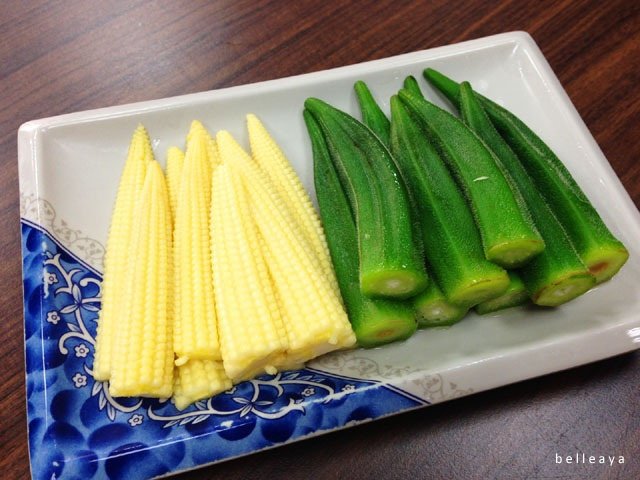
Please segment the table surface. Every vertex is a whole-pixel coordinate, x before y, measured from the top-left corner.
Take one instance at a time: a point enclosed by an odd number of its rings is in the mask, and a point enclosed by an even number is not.
[[[27,120],[87,109],[220,88],[326,69],[438,46],[507,31],[525,30],[535,39],[636,205],[640,205],[640,143],[637,138],[640,116],[640,3],[626,0],[596,1],[473,1],[441,0],[426,2],[390,1],[191,1],[94,1],[74,0],[30,1],[6,0],[0,6],[0,198],[0,356],[3,366],[0,370],[0,470],[3,478],[17,479],[29,477],[24,394],[24,371],[16,136],[19,125]],[[640,354],[634,353],[498,389],[180,475],[184,479],[217,478],[412,478],[481,479],[553,478],[640,479],[640,386]],[[557,465],[554,456],[576,454],[625,456],[623,465]]]

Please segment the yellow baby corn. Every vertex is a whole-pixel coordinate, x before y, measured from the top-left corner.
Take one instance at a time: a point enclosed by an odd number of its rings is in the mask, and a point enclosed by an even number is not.
[[[173,392],[173,364],[172,327],[169,317],[168,308],[171,274],[171,221],[168,194],[162,169],[156,161],[148,163],[146,178],[136,209],[131,237],[127,287],[119,301],[124,307],[120,312],[121,318],[114,333],[116,338],[111,365],[111,375],[109,391],[112,396],[140,396],[168,398]]]
[[[120,181],[111,221],[105,259],[105,269],[102,287],[102,305],[99,317],[93,373],[95,380],[104,381],[110,378],[113,345],[121,313],[122,303],[121,298],[126,286],[126,281],[130,259],[130,241],[136,200],[143,187],[147,165],[154,158],[148,134],[143,126],[139,125],[133,134],[123,172]]]
[[[212,169],[218,164],[220,163],[219,157],[216,145],[214,140],[201,122],[195,119],[192,123],[186,139],[188,144],[192,137],[197,134],[202,136],[207,139],[207,144],[208,152],[210,163]]]
[[[310,262],[305,259],[301,249],[297,248],[295,260],[291,260],[292,254],[288,258],[283,254],[277,259],[273,257],[269,264],[272,279],[276,289],[288,340],[287,358],[277,367],[282,370],[297,368],[305,362],[330,351],[353,346],[356,339],[339,298],[334,295],[331,287],[323,277],[323,273],[313,269]],[[269,254],[273,256],[275,249],[271,244],[268,248]],[[292,269],[291,262],[301,263]]]
[[[167,152],[166,174],[167,184],[172,215],[175,215],[177,202],[178,192],[180,184],[181,174],[184,161],[184,154],[178,147],[170,147]]]
[[[258,231],[251,214],[251,208],[245,188],[240,179],[231,176],[227,164],[237,152],[224,141],[218,143],[222,164],[213,172],[211,233],[214,270],[214,287],[218,317],[218,328],[224,367],[227,374],[234,383],[251,378],[261,373],[276,373],[275,365],[283,361],[287,345],[287,336],[282,322],[258,236]]]
[[[189,133],[176,208],[174,238],[175,296],[174,349],[178,357],[176,365],[182,364],[190,359],[211,360],[221,360],[216,321],[213,286],[210,239],[211,168],[209,136],[199,122],[194,122]]]
[[[262,167],[277,189],[293,216],[298,222],[305,237],[314,250],[325,274],[330,281],[335,293],[339,292],[337,283],[323,229],[317,213],[307,193],[291,165],[281,150],[260,121],[255,115],[250,114],[246,117],[252,156],[255,161]]]
[[[197,136],[203,135],[210,138],[210,136],[208,132],[202,123],[198,120],[193,120],[191,123],[189,132],[187,133],[186,140],[187,146],[191,140],[192,140],[194,136],[199,135]]]
[[[216,168],[215,167],[221,164],[221,161],[218,149],[215,140],[207,132],[208,140],[208,152],[210,160],[212,171]]]
[[[224,156],[224,164],[230,166],[230,174],[241,176],[251,203],[251,211],[267,251],[269,271],[280,303],[288,341],[286,364],[296,364],[335,349],[352,346],[355,342],[355,337],[341,302],[319,264],[313,252],[308,249],[307,243],[296,222],[291,218],[270,181],[263,175],[258,167],[228,133],[223,131],[218,133],[216,139],[220,151],[230,152]]]
[[[174,385],[174,402],[176,407],[180,410],[195,402],[212,396],[231,388],[231,382],[225,373],[222,363],[218,361],[208,360],[190,360],[176,369]]]

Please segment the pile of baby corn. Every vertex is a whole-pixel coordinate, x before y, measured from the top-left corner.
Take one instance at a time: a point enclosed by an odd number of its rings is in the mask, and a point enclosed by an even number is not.
[[[194,402],[212,396],[256,375],[300,367],[303,363],[326,352],[355,345],[355,337],[342,304],[320,221],[308,196],[287,159],[256,116],[246,116],[251,149],[250,156],[227,131],[219,131],[214,139],[199,121],[194,121],[187,136],[185,153],[173,146],[167,153],[166,174],[155,159],[145,127],[139,126],[133,136],[117,194],[109,233],[93,373],[97,381],[108,381],[111,396],[173,397],[176,407],[182,409]]]

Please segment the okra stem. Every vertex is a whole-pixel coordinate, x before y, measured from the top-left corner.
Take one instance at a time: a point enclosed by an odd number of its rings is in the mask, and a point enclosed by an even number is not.
[[[390,127],[390,121],[376,102],[371,92],[365,82],[361,81],[357,81],[354,86],[361,112],[362,118],[362,122],[372,130],[385,145],[389,145]]]

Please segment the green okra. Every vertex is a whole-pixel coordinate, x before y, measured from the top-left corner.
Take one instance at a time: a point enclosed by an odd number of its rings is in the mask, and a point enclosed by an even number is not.
[[[305,109],[304,118],[312,144],[314,164],[314,180],[319,209],[338,283],[347,312],[359,345],[365,347],[375,347],[392,341],[406,339],[417,329],[413,309],[409,302],[378,298],[373,299],[366,296],[361,292],[359,282],[358,237],[354,220],[348,200],[332,161],[322,130],[310,112]]]
[[[365,82],[361,81],[357,81],[354,85],[355,90],[362,116],[362,122],[370,128],[379,138],[385,146],[388,146],[390,133],[390,121],[376,102],[371,92]]]
[[[349,115],[318,99],[310,98],[305,101],[305,107],[313,116],[322,131],[330,155],[351,206],[355,221],[358,241],[359,270],[361,291],[367,295],[406,298],[417,294],[425,288],[428,280],[424,266],[423,252],[416,245],[408,195],[389,151],[371,130]]]
[[[510,281],[509,286],[503,294],[497,297],[478,304],[474,308],[475,312],[480,315],[486,314],[509,308],[526,304],[529,302],[529,295],[524,283],[520,276],[516,272],[510,271],[509,274]]]
[[[428,101],[403,89],[399,93],[400,99],[424,124],[427,135],[458,181],[469,203],[481,236],[486,258],[505,267],[514,268],[525,264],[544,249],[544,243],[524,206],[520,203],[511,186],[496,163],[495,156],[475,134],[457,118]]]
[[[502,167],[529,207],[530,212],[545,242],[545,250],[520,269],[521,276],[534,303],[547,306],[556,306],[566,302],[584,293],[593,286],[595,280],[580,258],[564,229],[516,156],[494,127],[468,82],[462,82],[460,89],[460,100],[459,104],[463,120],[487,145],[495,154]]]
[[[431,281],[423,292],[414,297],[413,304],[416,311],[417,320],[419,328],[423,328],[443,326],[448,326],[456,323],[462,319],[468,312],[468,307],[454,304],[450,302],[438,286],[436,282]]]
[[[461,319],[467,312],[469,308],[454,304],[447,299],[433,277],[431,277],[426,289],[413,299],[419,326],[424,327],[450,325]],[[411,202],[411,211],[415,228],[416,238],[421,239],[420,248],[424,248],[424,242],[423,235],[427,234],[421,223],[425,220],[421,214],[420,205],[425,198],[420,198],[420,192],[411,186],[411,179],[406,172],[406,168],[397,156],[402,153],[393,148],[395,143],[396,148],[399,144],[397,141],[387,145],[392,151],[398,170],[405,181]],[[376,112],[380,115],[384,115],[370,91],[362,81],[355,86],[368,93],[360,98],[360,106],[365,124],[374,130],[375,125],[367,123],[372,119],[376,119],[379,115],[365,114],[365,111]],[[390,139],[391,122],[384,123],[378,119],[375,124],[385,126],[385,137]],[[431,271],[428,259],[426,259],[427,271]],[[411,77],[415,85],[419,92],[415,78]],[[405,80],[405,85],[409,84],[411,80]],[[397,131],[393,136],[397,140]],[[383,135],[377,135],[382,139]],[[444,269],[449,270],[448,266]],[[394,128],[398,128],[397,124]]]
[[[617,273],[627,260],[629,255],[628,250],[611,232],[565,166],[545,142],[522,121],[512,113],[485,97],[476,94],[496,129],[516,155],[544,197],[563,226],[581,258],[599,283],[607,280]],[[459,84],[439,72],[429,68],[424,71],[424,77],[446,96],[454,105],[459,103]]]
[[[424,95],[423,95],[416,79],[414,76],[409,76],[405,78],[403,84],[403,88],[410,92],[419,97],[424,98]]]
[[[466,200],[443,161],[428,141],[419,122],[413,118],[405,105],[395,95],[391,100],[392,123],[391,130],[392,149],[400,171],[415,201],[421,222],[425,252],[431,275],[451,303],[463,306],[472,305],[500,295],[506,290],[509,280],[506,271],[485,258],[479,233]]]
[[[363,123],[373,131],[387,148],[390,150],[390,122],[376,101],[367,85],[362,81],[358,81],[354,86],[356,91],[363,121]],[[422,240],[422,231],[416,204],[411,191],[407,189],[410,205],[410,211],[413,229],[413,236],[415,248],[421,251],[425,251]],[[395,166],[399,169],[397,161]]]

